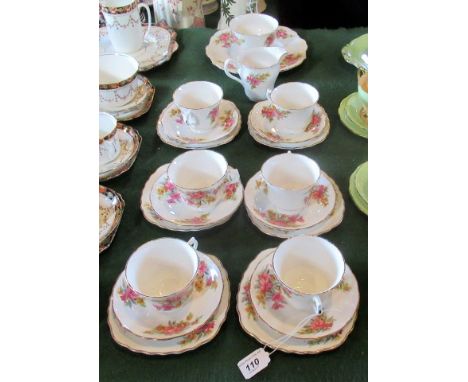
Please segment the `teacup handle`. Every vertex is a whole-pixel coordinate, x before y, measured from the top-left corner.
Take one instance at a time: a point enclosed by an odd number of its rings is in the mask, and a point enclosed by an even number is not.
[[[149,35],[152,22],[151,12],[149,6],[145,3],[139,3],[138,5],[139,13],[142,7],[143,8],[146,10],[147,14],[147,19],[148,23],[145,35],[146,38]]]
[[[227,173],[227,177],[226,178],[228,183],[237,183],[240,179],[240,175],[238,170],[233,168],[229,168]]]
[[[266,94],[266,96],[269,102],[273,103],[273,102],[271,98],[271,94],[274,89],[267,89]]]
[[[182,112],[182,117],[185,124],[189,127],[196,127],[198,124],[198,120],[196,116],[190,111],[184,111],[186,112]]]
[[[192,237],[188,240],[187,244],[193,248],[195,250],[197,250],[198,246],[198,241],[193,237]]]
[[[323,307],[322,302],[319,296],[315,296],[314,295],[313,300],[315,307],[316,313],[317,315],[321,315],[323,312]]]
[[[227,58],[224,63],[224,71],[227,76],[232,79],[238,82],[242,85],[243,85],[243,83],[241,79],[240,79],[236,76],[230,73],[229,68],[228,70],[229,64],[233,64],[236,68],[236,71],[238,71],[237,67],[237,63],[234,62],[231,58]]]

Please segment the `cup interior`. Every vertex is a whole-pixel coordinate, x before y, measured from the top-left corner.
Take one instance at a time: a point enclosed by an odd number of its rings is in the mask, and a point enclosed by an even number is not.
[[[182,240],[170,238],[163,238],[148,242],[140,247],[132,254],[127,263],[125,271],[125,275],[130,286],[137,292],[146,296],[153,297],[164,297],[183,290],[191,281],[196,274],[198,266],[198,257],[195,250]]]
[[[276,87],[271,94],[271,100],[277,105],[284,109],[293,110],[298,110],[307,108],[312,106],[319,100],[319,94],[316,88],[306,83],[296,82],[289,82]]]
[[[177,88],[173,96],[175,103],[180,106],[189,109],[202,109],[214,106],[221,101],[223,94],[221,87],[213,83],[206,81],[192,81],[184,84]]]
[[[138,62],[131,56],[124,54],[107,54],[103,55],[100,55],[99,66],[99,85],[108,85],[117,83],[129,79],[137,73],[138,69]]]
[[[285,241],[279,245],[273,256],[273,267],[276,274],[284,284],[298,293],[310,295],[319,294],[327,291],[338,285],[343,276],[345,268],[345,263],[341,252],[332,244],[326,240],[319,237],[303,236],[298,236]]]
[[[102,6],[109,7],[113,8],[126,6],[134,2],[136,0],[101,0],[99,1]]]
[[[116,127],[117,123],[117,121],[113,116],[109,114],[104,112],[100,112],[99,115],[99,140],[103,139],[112,133]]]
[[[320,169],[317,163],[304,155],[298,154],[287,153],[274,156],[266,161],[262,167],[261,172],[266,182],[274,186],[289,190],[302,190],[312,186],[316,183],[320,176]]]
[[[252,13],[241,15],[236,17],[230,22],[229,26],[232,31],[239,34],[254,36],[261,36],[273,33],[278,27],[278,21],[274,18],[270,16],[264,14]]]
[[[242,53],[240,60],[241,65],[245,66],[249,68],[257,69],[268,68],[279,63],[278,59],[277,54],[275,54],[267,48],[251,48]]]
[[[171,163],[168,169],[168,175],[170,179],[176,186],[189,190],[198,190],[207,188],[214,185],[223,178],[226,173],[228,165],[224,157],[219,153],[209,150],[195,150],[186,152],[175,158]]]

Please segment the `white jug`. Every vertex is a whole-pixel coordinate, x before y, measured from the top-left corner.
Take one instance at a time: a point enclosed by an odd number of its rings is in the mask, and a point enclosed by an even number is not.
[[[176,29],[195,27],[205,27],[205,22],[202,5],[202,0],[153,0],[153,7],[156,20],[158,22],[164,21],[170,27]]]

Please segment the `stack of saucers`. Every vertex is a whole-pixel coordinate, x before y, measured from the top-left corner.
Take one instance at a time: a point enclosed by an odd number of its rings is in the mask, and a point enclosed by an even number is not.
[[[120,194],[109,188],[100,185],[99,188],[99,251],[100,253],[109,247],[113,240],[117,231],[118,226],[119,226],[125,205],[125,202]]]
[[[223,99],[223,91],[221,87],[208,81],[192,81],[184,84],[177,88],[173,96],[173,100],[161,113],[157,123],[157,134],[163,142],[172,146],[185,149],[194,149],[211,148],[225,144],[233,140],[241,129],[241,113],[233,102]]]
[[[129,55],[120,53],[100,54],[99,88],[100,104],[100,111],[106,112],[112,115],[119,121],[126,121],[134,119],[146,113],[150,108],[154,97],[155,89],[148,79],[144,76],[138,73],[139,65],[136,59]]]
[[[368,162],[366,162],[357,167],[357,168],[352,174],[350,178],[349,186],[349,190],[351,197],[356,205],[363,213],[368,214]]]
[[[215,337],[224,321],[229,307],[230,287],[227,274],[220,261],[215,256],[207,255],[197,250],[197,241],[193,238],[187,242],[171,238],[162,238],[145,243],[130,256],[123,272],[119,275],[113,288],[108,307],[108,322],[113,339],[120,345],[132,351],[152,355],[160,355],[177,354],[192,350],[210,341]]]
[[[224,223],[229,220],[239,207],[243,198],[243,190],[238,171],[230,166],[222,155],[210,150],[197,150],[186,152],[175,158],[171,163],[162,165],[150,176],[143,189],[141,199],[141,209],[146,220],[162,228],[175,231],[198,231],[208,229]]]
[[[279,247],[261,251],[249,265],[242,278],[237,296],[237,310],[242,328],[250,335],[263,344],[287,353],[314,354],[334,349],[343,344],[354,327],[359,303],[359,293],[357,281],[349,266],[345,262],[340,252],[333,244],[319,237],[300,236],[285,241]]]
[[[266,161],[261,168],[248,182],[245,189],[244,200],[248,215],[255,226],[268,235],[283,238],[288,238],[300,235],[319,235],[332,229],[341,223],[344,213],[344,202],[341,192],[336,184],[325,172],[321,171],[317,163],[304,155],[289,153],[274,156]]]
[[[306,83],[290,82],[276,87],[268,96],[269,100],[256,103],[248,116],[248,127],[250,135],[259,143],[270,147],[281,149],[302,149],[316,145],[324,141],[328,135],[330,128],[329,118],[323,107],[318,104],[319,92],[312,86]]]

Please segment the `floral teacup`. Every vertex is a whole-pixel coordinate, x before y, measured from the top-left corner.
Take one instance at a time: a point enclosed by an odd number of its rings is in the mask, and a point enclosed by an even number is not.
[[[99,89],[100,105],[106,108],[117,108],[128,103],[133,99],[138,87],[138,83],[136,78],[139,66],[137,61],[132,57],[128,55],[119,53],[107,54],[100,55],[99,64]]]
[[[223,91],[219,85],[206,81],[192,81],[184,84],[177,88],[173,95],[174,102],[180,111],[183,121],[194,133],[203,134],[215,128],[219,109],[219,105],[223,97]]]
[[[304,209],[308,204],[314,186],[317,182],[320,176],[321,171],[317,163],[311,159],[301,154],[294,154],[289,151],[288,153],[276,155],[270,158],[262,165],[261,174],[267,188],[267,198],[280,213],[292,214],[297,213]]]
[[[138,0],[100,0],[100,7],[105,19],[109,38],[116,52],[128,53],[138,51],[143,45],[145,35],[147,35],[151,26],[151,14],[149,6],[144,3],[139,3]],[[142,7],[146,10],[148,19],[148,24],[145,31],[141,24],[139,11]]]
[[[199,264],[199,258],[196,250],[199,244],[194,237],[187,242],[172,238],[161,238],[146,243],[139,247],[128,259],[125,269],[125,280],[127,284],[125,292],[142,306],[154,307],[159,310],[168,311],[181,307],[186,302],[192,294]]]
[[[99,160],[100,164],[108,163],[117,157],[120,151],[120,146],[116,140],[115,136],[117,129],[117,120],[111,115],[107,113],[101,112],[99,114]]]
[[[234,36],[236,43],[231,46],[230,51],[230,57],[236,58],[239,53],[244,50],[250,48],[263,47],[269,45],[274,41],[276,32],[278,28],[278,21],[274,18],[264,14],[252,13],[240,15],[235,17],[229,24],[230,31]]]
[[[287,52],[285,49],[273,47],[261,47],[248,49],[242,52],[236,60],[229,58],[224,62],[224,70],[226,75],[243,85],[245,93],[250,100],[255,101],[260,101],[266,99],[267,90],[272,90],[280,70],[280,63],[281,59]],[[228,68],[234,66],[239,73],[240,79],[230,73]]]
[[[174,188],[176,192],[171,193],[172,200],[168,200],[169,205],[181,200],[188,206],[204,213],[208,213],[213,210],[222,199],[220,196],[220,189],[228,183],[235,183],[239,181],[239,174],[237,170],[228,167],[226,159],[220,154],[214,151],[208,150],[192,150],[184,153],[175,158],[170,164],[167,169],[167,175],[168,181],[165,186]]]
[[[262,109],[262,114],[277,131],[278,135],[284,132],[304,132],[312,121],[316,104],[319,98],[319,93],[314,87],[306,83],[296,82],[289,82],[278,86],[273,90],[267,90],[267,97],[271,103]]]
[[[339,249],[331,243],[323,238],[310,236],[297,236],[281,243],[274,252],[272,259],[272,265],[273,273],[281,284],[288,302],[295,308],[309,312],[313,306],[316,314],[321,314],[328,308],[330,291],[338,285],[342,279],[345,271],[345,261]]]

